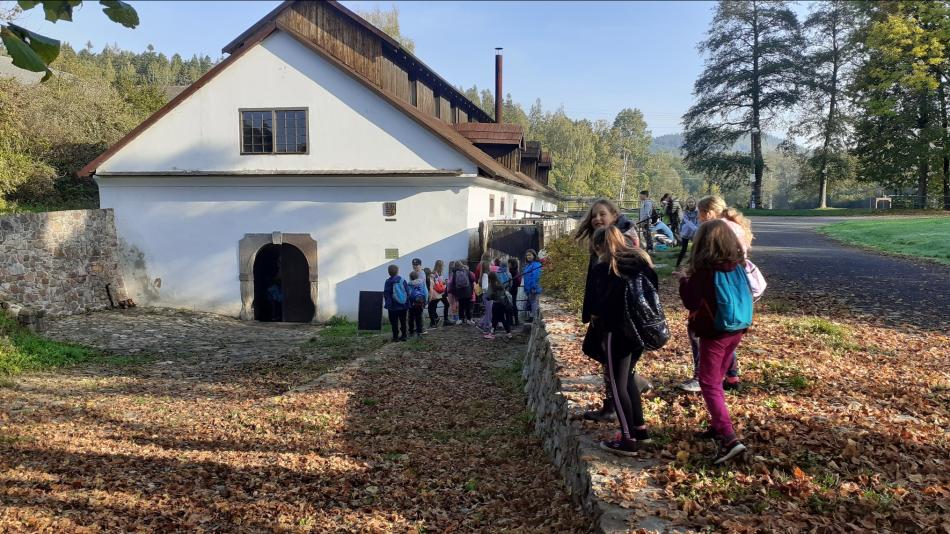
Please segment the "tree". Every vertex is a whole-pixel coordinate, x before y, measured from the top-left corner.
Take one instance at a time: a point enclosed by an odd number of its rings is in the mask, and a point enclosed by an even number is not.
[[[685,114],[683,120],[686,130],[684,146],[685,160],[692,169],[706,174],[725,188],[737,186],[746,169],[754,168],[753,203],[760,205],[764,164],[761,137],[764,129],[775,124],[780,116],[797,103],[799,96],[796,80],[800,46],[800,28],[796,17],[783,1],[746,0],[742,1],[720,0],[706,40],[699,45],[699,50],[707,56],[704,70],[695,83],[694,91],[697,101]],[[736,141],[746,132],[751,132],[752,154],[751,160],[735,151],[728,152]]]
[[[36,33],[15,24],[9,22],[5,24],[0,24],[0,37],[7,52],[11,56],[13,64],[18,67],[33,72],[46,72],[41,81],[46,82],[53,74],[48,66],[58,57],[61,47],[60,41]],[[73,8],[82,6],[82,0],[18,0],[18,7],[23,10],[29,10],[42,4],[46,20],[54,23],[60,20],[72,21]],[[99,0],[104,12],[111,20],[129,28],[135,28],[140,23],[137,13],[131,6],[120,0]]]
[[[618,113],[614,120],[612,128],[615,141],[615,153],[622,158],[623,164],[621,172],[621,181],[618,198],[622,201],[627,195],[626,189],[628,172],[636,174],[643,171],[649,152],[649,147],[652,141],[652,135],[647,129],[646,122],[641,111],[637,109],[625,108]]]
[[[945,1],[923,2],[908,1],[873,4],[864,38],[867,43],[868,59],[859,71],[854,88],[863,117],[857,128],[858,143],[856,149],[865,177],[900,187],[916,182],[917,197],[916,205],[926,208],[931,167],[943,159],[944,175],[944,208],[950,195],[950,139],[946,124],[946,98],[947,72],[950,67],[950,5]]]
[[[845,91],[856,63],[860,57],[860,51],[854,36],[859,13],[850,2],[819,2],[812,5],[812,10],[803,25],[806,51],[800,78],[802,95],[799,119],[790,129],[790,137],[803,137],[816,148],[804,157],[803,167],[809,170],[808,175],[817,182],[818,208],[826,208],[829,179],[848,180],[852,168],[847,154],[852,118]],[[802,184],[812,181],[805,179]]]
[[[358,15],[365,19],[392,38],[410,53],[414,53],[415,49],[414,41],[410,38],[401,34],[399,20],[399,8],[394,4],[387,10],[383,10],[376,6],[372,11],[360,10],[357,11]]]

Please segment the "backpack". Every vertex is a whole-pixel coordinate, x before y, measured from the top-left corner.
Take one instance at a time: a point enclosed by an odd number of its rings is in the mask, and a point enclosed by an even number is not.
[[[642,271],[631,278],[625,278],[626,285],[624,297],[624,314],[623,329],[627,338],[637,343],[645,350],[658,350],[666,344],[671,336],[659,298],[658,292],[652,283]]]
[[[714,276],[714,284],[716,297],[717,309],[713,322],[714,329],[721,332],[733,332],[745,329],[752,325],[753,304],[751,290],[745,269],[739,266],[729,272],[715,271]]]
[[[423,308],[425,305],[425,296],[422,284],[412,285],[410,291],[410,298],[414,307],[417,308]]]
[[[749,260],[745,260],[745,269],[753,299],[753,301],[758,301],[758,300],[764,292],[767,286],[766,281],[760,269]]]
[[[401,304],[406,304],[407,300],[407,295],[404,281],[401,278],[399,281],[394,283],[392,287],[392,298],[396,303]]]
[[[650,216],[650,220],[652,224],[654,224],[660,219],[660,215],[656,208],[655,203],[652,208],[652,211]]]
[[[507,291],[511,287],[511,283],[512,279],[510,274],[508,271],[500,272],[496,273],[498,280]]]
[[[446,285],[444,280],[441,276],[436,278],[432,288],[435,293],[444,294],[446,290]]]
[[[469,275],[469,271],[463,268],[455,271],[453,275],[454,289],[456,294],[465,297],[470,296],[471,290],[471,281]]]

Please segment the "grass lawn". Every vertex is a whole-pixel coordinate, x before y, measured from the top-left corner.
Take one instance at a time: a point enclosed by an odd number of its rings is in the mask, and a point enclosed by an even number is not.
[[[81,346],[57,342],[45,339],[22,327],[6,314],[0,313],[0,377],[15,375],[28,371],[34,371],[66,366],[91,360],[100,356],[98,352]]]
[[[939,218],[908,218],[873,220],[849,221],[823,226],[818,230],[830,237],[848,243],[906,256],[930,258],[944,264],[950,264],[950,218],[946,217]]]
[[[846,208],[826,208],[822,209],[776,209],[772,210],[760,209],[740,209],[744,214],[748,216],[860,216],[916,215],[950,215],[950,213],[931,210],[907,209],[884,209],[878,210]]]

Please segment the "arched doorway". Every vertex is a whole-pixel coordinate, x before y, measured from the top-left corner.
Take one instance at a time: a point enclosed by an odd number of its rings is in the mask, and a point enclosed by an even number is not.
[[[253,305],[255,319],[262,321],[309,322],[313,320],[315,307],[311,298],[310,267],[304,253],[295,246],[287,243],[272,244],[262,246],[256,254],[253,267],[254,295]]]

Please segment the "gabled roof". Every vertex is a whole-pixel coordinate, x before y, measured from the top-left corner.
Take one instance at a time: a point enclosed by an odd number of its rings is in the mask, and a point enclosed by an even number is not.
[[[457,150],[475,164],[484,175],[499,182],[549,195],[556,196],[557,192],[538,181],[519,172],[512,171],[475,146],[471,141],[454,129],[451,125],[423,112],[414,106],[389,94],[374,83],[293,29],[277,21],[279,14],[294,4],[295,0],[287,0],[224,48],[230,55],[95,159],[79,171],[79,176],[88,176],[118,151],[224,70],[240,57],[275,31],[283,31],[312,51],[361,83],[375,94],[395,107]],[[326,2],[391,45],[399,47],[398,43],[363,19],[335,1]],[[520,129],[517,125],[488,123],[502,131],[511,126]]]

